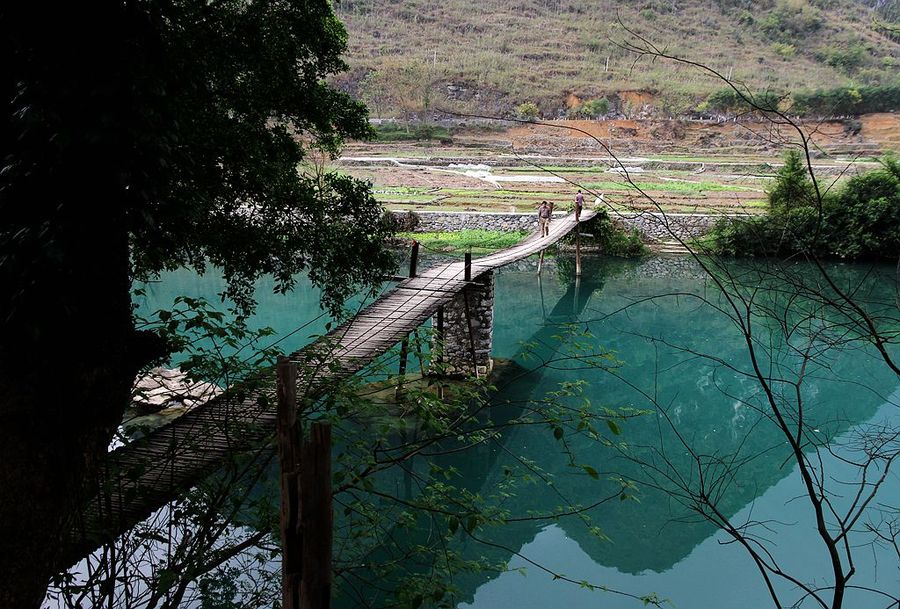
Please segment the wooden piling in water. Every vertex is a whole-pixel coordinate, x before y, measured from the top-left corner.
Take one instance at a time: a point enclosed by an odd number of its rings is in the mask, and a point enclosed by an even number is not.
[[[414,240],[412,246],[410,264],[409,277],[412,278],[416,277],[417,273],[417,264],[419,249],[419,245],[418,241]]]
[[[580,222],[576,221],[575,232],[576,256],[576,277],[580,277],[582,274],[581,247],[580,244]]]
[[[395,390],[395,401],[399,402],[403,395],[404,378],[407,370],[408,354],[409,339],[407,335],[401,342],[400,359],[399,361],[397,386]]]
[[[302,500],[303,564],[300,597],[300,609],[329,609],[331,601],[332,569],[333,519],[331,474],[331,424],[318,422],[311,425],[309,438],[303,442],[302,461]]]
[[[280,464],[281,505],[282,577],[282,608],[287,609],[301,609],[301,581],[303,573],[303,532],[301,522],[301,491],[300,484],[302,427],[297,417],[297,366],[287,358],[282,356],[277,363],[277,415],[276,428],[279,460]]]

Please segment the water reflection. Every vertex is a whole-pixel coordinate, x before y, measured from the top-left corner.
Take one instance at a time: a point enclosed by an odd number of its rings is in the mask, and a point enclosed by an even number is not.
[[[711,525],[654,485],[667,486],[661,471],[697,474],[682,440],[702,455],[741,459],[739,473],[721,486],[720,508],[735,521],[773,518],[769,537],[791,566],[805,574],[828,573],[811,527],[807,503],[798,500],[798,479],[782,436],[765,410],[760,385],[748,374],[747,346],[732,317],[723,313],[718,288],[698,268],[683,260],[643,263],[590,259],[579,281],[564,264],[540,276],[526,264],[497,274],[494,339],[494,356],[514,360],[520,368],[498,383],[494,422],[517,418],[523,404],[540,401],[564,383],[588,382],[584,396],[594,406],[652,408],[656,414],[625,423],[620,438],[627,446],[608,447],[580,432],[567,434],[567,450],[546,425],[511,426],[499,439],[470,451],[434,459],[440,466],[456,468],[462,488],[488,498],[524,460],[539,463],[543,474],[502,505],[512,515],[547,514],[618,495],[617,475],[641,482],[636,501],[605,501],[582,514],[553,521],[524,519],[477,533],[486,544],[460,534],[454,542],[465,558],[483,557],[527,571],[454,576],[462,607],[640,607],[634,600],[593,592],[556,581],[529,560],[576,580],[582,579],[639,594],[656,592],[682,607],[754,607],[770,605],[752,563],[738,547],[720,545],[726,539]],[[804,301],[787,316],[751,319],[765,358],[760,364],[774,376],[788,378],[798,371],[797,349],[817,348],[815,362],[807,367],[802,392],[812,430],[811,446],[846,437],[849,429],[876,416],[896,421],[897,377],[885,368],[869,344],[844,341],[850,332],[839,318],[816,328],[820,303]],[[892,270],[845,266],[834,269],[837,282],[854,287],[878,320],[891,323],[896,314],[891,282],[878,275]],[[764,265],[737,269],[743,291],[765,285],[768,310],[774,313],[794,296],[807,268],[770,269]],[[859,584],[869,583],[878,559],[883,565],[879,587],[898,589],[896,560],[878,550],[859,552]],[[589,368],[570,356],[573,339],[563,331],[568,323],[593,335],[577,338],[597,352],[613,351],[619,365]],[[415,500],[418,489],[411,473],[427,477],[428,465],[421,458],[408,469],[381,477],[379,485],[403,498]],[[260,293],[264,323],[284,332],[298,316],[297,302],[269,307],[263,288]],[[896,506],[900,501],[897,478],[891,478],[885,494]],[[573,463],[573,455],[602,474],[598,481]],[[788,384],[774,384],[789,402]],[[371,590],[368,600],[377,605],[382,596]],[[855,598],[855,607],[880,606]],[[413,534],[405,542],[411,546],[419,541]],[[304,293],[312,306],[316,295]],[[845,339],[835,339],[835,326]],[[369,560],[386,558],[376,552]],[[596,536],[596,525],[607,539]]]
[[[612,348],[624,364],[616,373],[558,369],[546,371],[537,392],[550,391],[557,384],[581,379],[590,381],[589,397],[595,405],[659,407],[666,416],[652,416],[627,425],[623,435],[629,445],[628,453],[644,462],[642,466],[588,439],[573,439],[573,452],[605,474],[617,474],[643,481],[640,502],[606,503],[590,511],[593,522],[599,524],[610,541],[599,540],[582,520],[568,517],[554,524],[512,525],[491,533],[493,540],[571,576],[640,593],[658,591],[662,596],[703,602],[697,606],[747,607],[769,602],[751,562],[741,553],[719,547],[715,528],[660,491],[651,489],[651,483],[667,486],[665,478],[647,467],[656,465],[671,474],[697,475],[680,440],[685,439],[698,453],[743,459],[737,475],[721,488],[720,509],[739,520],[753,505],[790,526],[773,526],[772,537],[793,540],[780,546],[788,561],[816,565],[823,552],[809,545],[816,542],[804,501],[790,501],[800,492],[783,438],[763,407],[760,385],[750,376],[746,345],[732,318],[717,311],[722,302],[701,271],[685,262],[672,270],[661,266],[619,268],[605,279],[602,291],[593,292],[587,312],[573,319],[593,332],[598,347]],[[820,444],[874,416],[880,406],[884,417],[895,414],[897,380],[872,349],[862,345],[830,343],[824,336],[822,350],[804,373],[803,397]],[[554,490],[584,506],[613,489],[609,483],[592,479],[570,466],[569,458],[546,429],[518,428],[506,438],[504,452],[536,459],[554,476]],[[477,589],[475,606],[540,606],[533,578],[546,584],[550,577],[531,566],[524,583],[518,574],[505,575],[481,589],[482,578],[472,578],[466,593]],[[776,320],[757,319],[768,360],[761,363],[775,375],[789,377],[799,364],[791,348],[779,349],[785,330]],[[876,311],[890,310],[893,299],[889,281],[879,281],[875,273],[856,294]],[[515,512],[550,511],[559,506],[557,495],[536,489],[520,497]],[[523,278],[509,277],[498,285],[498,295],[508,291],[523,308]],[[849,284],[872,269],[846,266],[836,269],[838,278]],[[758,285],[775,277],[769,267],[760,273],[742,268],[738,272]],[[767,304],[772,312],[795,285],[767,286],[783,290]],[[483,480],[483,489],[497,483],[505,458],[500,458],[494,472]],[[591,559],[572,571],[570,558],[580,552]],[[735,601],[734,586],[751,582],[745,597]],[[507,388],[511,400],[523,399],[521,386]],[[634,602],[603,599],[604,606],[634,606]],[[567,602],[557,598],[557,606],[589,606],[587,600]],[[798,267],[786,276],[793,281],[810,270]],[[560,554],[560,549],[577,545],[578,552]],[[512,557],[511,568],[522,565],[522,559]],[[725,579],[708,581],[713,572]],[[497,605],[495,593],[508,600]],[[699,564],[708,576],[695,573]],[[886,495],[897,497],[895,485]],[[676,574],[660,579],[654,573]]]
[[[638,501],[607,501],[585,512],[591,521],[578,517],[515,522],[478,533],[485,543],[462,539],[458,548],[469,558],[482,556],[528,570],[524,581],[519,573],[456,576],[454,582],[462,591],[459,601],[479,607],[595,606],[597,593],[570,590],[519,555],[571,577],[640,593],[654,592],[676,599],[676,606],[752,607],[771,603],[751,562],[738,548],[724,547],[715,527],[654,486],[668,486],[663,472],[697,476],[683,441],[701,454],[736,460],[740,467],[717,487],[719,509],[738,521],[754,510],[777,518],[771,533],[788,563],[827,568],[810,523],[807,503],[795,499],[800,491],[784,438],[767,413],[759,384],[748,373],[747,347],[732,318],[721,313],[718,293],[699,270],[683,263],[675,269],[600,261],[591,264],[592,274],[578,284],[571,278],[523,271],[498,274],[494,354],[515,359],[529,372],[502,386],[496,401],[517,404],[540,400],[563,383],[588,381],[587,397],[594,406],[658,408],[657,414],[624,425],[625,451],[611,448],[578,433],[568,438],[568,452],[546,426],[514,426],[489,453],[444,459],[440,465],[458,468],[464,488],[488,497],[503,481],[508,469],[520,466],[523,459],[538,462],[552,485],[540,480],[503,504],[512,515],[549,514],[571,505],[586,506],[617,492],[618,485],[607,478],[619,476],[641,481]],[[876,415],[893,416],[897,378],[881,364],[876,352],[857,343],[837,344],[824,335],[819,356],[806,367],[802,392],[808,418],[821,445]],[[786,342],[778,320],[755,319],[766,360],[761,364],[775,376],[790,377],[799,364],[791,340],[809,339],[795,323]],[[568,322],[590,330],[596,350],[612,349],[622,363],[615,369],[584,368],[578,360],[559,359],[561,326]],[[870,277],[870,302],[875,309],[891,301],[885,285]],[[572,453],[603,474],[599,481],[572,465]],[[603,597],[603,606],[637,606],[633,600]],[[870,269],[842,268],[838,273],[850,280]],[[532,346],[530,358],[522,358],[522,341]],[[599,538],[592,526],[599,526],[608,540]],[[778,304],[773,296],[769,305],[774,313]],[[860,582],[872,574],[857,575]]]

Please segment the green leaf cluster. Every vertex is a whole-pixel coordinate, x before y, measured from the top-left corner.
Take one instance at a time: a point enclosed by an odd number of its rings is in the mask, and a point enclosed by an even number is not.
[[[521,119],[530,121],[539,118],[539,107],[533,102],[528,101],[521,104],[516,108],[516,116]]]
[[[890,157],[883,159],[881,168],[852,178],[836,193],[818,197],[799,155],[789,154],[772,190],[769,194],[770,212],[768,216],[746,220],[721,222],[710,235],[712,250],[718,254],[741,256],[785,256],[799,254],[852,260],[896,258],[900,253],[900,162]]]
[[[589,100],[574,109],[570,112],[571,117],[594,119],[599,118],[609,113],[610,109],[610,103],[608,99],[604,97],[602,98]]]
[[[900,83],[875,86],[841,87],[829,89],[822,89],[810,92],[800,92],[793,95],[793,103],[791,111],[806,116],[856,115],[868,113],[897,111],[900,107]]]
[[[596,216],[587,226],[587,230],[592,231],[599,244],[601,250],[604,255],[627,258],[641,257],[647,254],[648,250],[644,244],[639,233],[636,229],[629,230],[615,225],[606,210],[599,210]]]
[[[760,26],[764,34],[772,40],[790,43],[804,39],[816,32],[823,25],[824,20],[819,10],[809,4],[804,0],[779,0],[773,9],[762,21]]]

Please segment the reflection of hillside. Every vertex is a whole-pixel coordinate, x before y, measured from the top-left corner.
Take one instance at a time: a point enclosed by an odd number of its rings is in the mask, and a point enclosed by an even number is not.
[[[498,282],[499,298],[502,302],[503,311],[494,321],[512,318],[515,325],[501,331],[508,340],[505,344],[495,345],[495,356],[515,349],[519,356],[533,348],[522,345],[538,345],[541,358],[551,357],[561,346],[558,336],[566,324],[581,315],[592,294],[598,291],[603,285],[590,276],[562,287],[558,281],[537,277],[532,273],[503,274]],[[497,375],[491,381],[500,391],[492,400],[489,416],[494,424],[501,426],[522,415],[521,400],[527,402],[531,396],[541,394],[545,367],[535,364],[527,365],[514,361],[507,361],[497,367]],[[486,496],[492,493],[495,473],[503,471],[510,457],[497,447],[483,444],[464,452],[431,459],[437,466],[457,470],[456,485],[475,492],[485,489]],[[423,518],[420,531],[413,535],[405,532],[392,535],[399,544],[395,547],[387,546],[374,549],[364,561],[376,564],[399,560],[404,549],[426,541],[431,525]],[[395,492],[406,500],[415,500],[418,490],[411,477],[395,471],[379,478],[379,487]],[[462,552],[474,558],[488,556],[494,562],[502,564],[508,561],[512,554],[499,549],[494,551],[464,538]],[[503,527],[505,544],[508,539],[521,540],[517,548],[532,538],[540,526],[511,525]],[[454,579],[468,595],[492,573],[480,573],[475,581],[456,575]],[[337,601],[338,607],[353,600],[340,596]],[[430,569],[429,565],[416,566],[408,564],[410,570]],[[413,466],[418,470],[425,464],[418,460]],[[387,589],[394,585],[381,580],[382,586]],[[517,428],[512,426],[511,438],[515,436]],[[541,282],[548,283],[545,291]]]
[[[746,363],[745,346],[730,320],[691,299],[676,298],[644,303],[615,316],[590,324],[598,344],[615,350],[626,365],[619,375],[639,387],[656,387],[659,402],[667,408],[676,425],[698,451],[721,454],[762,455],[744,464],[719,505],[726,514],[734,514],[788,474],[780,433],[753,409],[759,402],[757,385],[720,365],[714,366],[644,336],[665,337],[667,342],[701,352],[713,353],[729,365],[742,366]],[[588,526],[576,518],[564,518],[557,524],[597,562],[630,573],[669,570],[715,530],[709,524],[698,522],[675,502],[644,487],[640,503],[612,501],[591,511],[591,518],[612,540],[605,543],[590,534]],[[552,513],[564,503],[560,495],[577,504],[588,504],[616,490],[612,483],[594,480],[572,466],[547,427],[524,426],[511,429],[504,439],[504,447],[489,464],[457,463],[469,488],[487,495],[502,482],[505,469],[517,466],[516,455],[533,459],[554,476],[554,488],[529,486],[503,506],[513,514]],[[807,416],[815,420],[823,441],[870,417],[897,382],[891,374],[872,374],[871,356],[856,349],[828,350],[825,365],[811,370],[804,389],[809,409]],[[618,377],[580,370],[544,371],[540,384],[507,386],[499,397],[514,402],[537,400],[560,382],[584,379],[591,381],[590,398],[595,405],[646,407],[650,404]],[[610,278],[605,284],[602,297],[595,295],[585,316],[598,317],[650,295],[703,290],[695,281],[668,281],[658,275],[651,277]],[[663,452],[684,471],[685,454],[672,433],[659,428],[656,416],[626,425],[622,436],[636,455],[651,459],[651,447],[662,445]],[[616,473],[640,480],[645,473],[632,462],[590,440],[575,438],[571,441],[579,462],[591,464],[603,474]],[[547,522],[535,521],[505,525],[482,536],[515,551],[532,539]],[[509,552],[465,541],[464,546],[471,556],[486,555],[501,562],[509,559]],[[467,577],[462,588],[466,599],[489,575]],[[771,358],[781,371],[795,363],[779,351]],[[786,514],[801,506],[786,506]]]
[[[719,505],[726,514],[735,514],[790,473],[779,433],[753,410],[759,399],[756,385],[720,365],[714,366],[655,339],[699,352],[713,353],[728,365],[745,366],[746,350],[730,319],[685,296],[646,301],[650,295],[700,293],[711,297],[712,289],[681,267],[675,278],[666,278],[660,265],[621,265],[606,267],[591,261],[590,266],[612,272],[585,276],[579,286],[545,275],[540,284],[533,273],[502,273],[498,274],[495,354],[504,358],[519,353],[521,340],[537,346],[536,359],[520,360],[521,369],[511,369],[512,378],[498,378],[493,419],[499,424],[519,416],[519,404],[539,400],[566,381],[589,380],[588,397],[594,406],[650,406],[631,386],[655,389],[658,400],[697,450],[725,455],[740,449],[744,455],[763,454],[743,466]],[[631,574],[668,571],[714,532],[709,524],[694,520],[675,502],[643,486],[639,502],[613,500],[590,511],[591,524],[599,526],[611,541],[602,541],[591,535],[587,524],[571,516],[554,523],[597,563]],[[566,501],[585,506],[617,490],[615,483],[594,479],[569,464],[569,459],[547,426],[512,426],[503,434],[502,445],[485,446],[435,459],[440,467],[457,469],[455,483],[489,498],[505,479],[507,469],[518,469],[520,456],[533,460],[554,477],[552,488],[539,481],[522,487],[502,505],[514,516],[556,512]],[[805,390],[811,409],[807,414],[819,423],[823,441],[871,416],[896,383],[894,376],[872,374],[871,357],[861,350],[829,350],[826,369],[811,370]],[[564,346],[559,342],[560,324],[573,321],[591,328],[596,346],[614,350],[624,365],[617,376],[592,370],[545,368],[536,363],[557,356]],[[501,547],[480,544],[462,533],[457,535],[454,546],[468,558],[486,557],[492,562],[504,564],[550,522],[532,519],[478,532],[479,536]],[[661,429],[656,416],[624,424],[622,436],[634,454],[649,459],[652,447],[661,447],[677,465],[684,465],[684,452],[671,433]],[[584,437],[568,436],[579,463],[590,463],[603,477],[618,474],[640,480],[646,472],[620,454]],[[477,588],[496,574],[485,572],[453,575],[453,583],[461,590],[459,601],[471,600]],[[418,489],[398,470],[379,480],[379,486],[414,500]],[[420,533],[392,532],[406,547],[420,543],[432,531],[424,521]],[[396,549],[382,548],[367,556],[366,562],[385,562],[402,557]],[[784,505],[784,521],[797,522],[803,518],[802,501]],[[791,365],[790,358],[776,352],[775,362],[783,369]],[[409,565],[410,571],[429,570],[429,565]],[[416,470],[424,476],[428,466],[419,461]],[[886,294],[874,293],[876,299],[888,298]]]

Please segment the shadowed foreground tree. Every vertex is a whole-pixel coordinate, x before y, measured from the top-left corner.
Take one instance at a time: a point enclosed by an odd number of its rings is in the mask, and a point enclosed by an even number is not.
[[[134,375],[140,367],[165,355],[166,347],[155,335],[134,330],[129,289],[134,278],[187,264],[202,271],[208,263],[222,268],[228,282],[227,294],[244,313],[252,309],[252,282],[262,274],[273,274],[279,290],[291,289],[294,274],[304,269],[325,291],[325,303],[335,310],[344,297],[380,276],[391,264],[382,246],[386,232],[380,209],[364,184],[336,175],[314,182],[303,179],[297,169],[309,147],[335,153],[343,138],[367,136],[365,108],[323,84],[325,76],[344,69],[345,32],[326,1],[269,2],[135,1],[80,4],[16,3],[0,8],[0,37],[5,64],[0,75],[4,104],[0,198],[0,431],[0,606],[37,606],[51,574],[59,570],[56,550],[82,495],[81,490],[100,462],[127,402]]]

